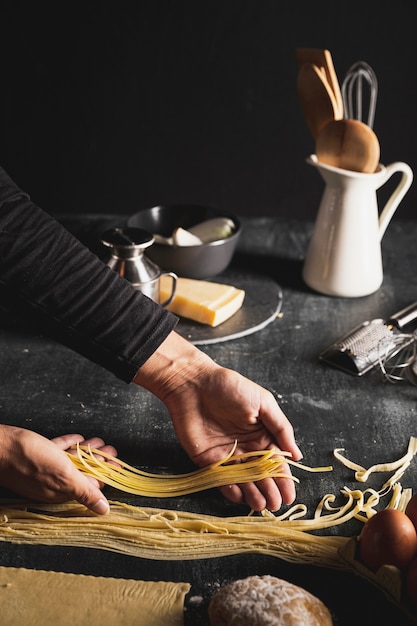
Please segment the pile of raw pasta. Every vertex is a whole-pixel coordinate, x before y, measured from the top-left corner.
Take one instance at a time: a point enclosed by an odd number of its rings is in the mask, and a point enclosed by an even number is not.
[[[295,505],[282,515],[275,515],[266,511],[260,516],[253,515],[232,517],[221,517],[178,511],[149,508],[140,508],[118,502],[111,502],[111,512],[105,516],[96,516],[77,503],[50,505],[17,501],[0,503],[0,540],[15,543],[92,547],[144,558],[165,560],[210,558],[250,552],[270,555],[290,562],[311,564],[337,568],[346,567],[338,555],[338,550],[348,541],[348,537],[313,534],[315,530],[321,530],[345,523],[353,518],[364,522],[374,514],[382,496],[389,496],[388,507],[404,509],[411,495],[410,490],[402,489],[399,481],[417,452],[417,438],[411,437],[406,455],[391,463],[385,463],[366,469],[344,457],[341,450],[334,450],[335,458],[352,470],[358,482],[366,482],[370,475],[378,472],[393,473],[379,489],[351,490],[344,487],[341,491],[344,501],[339,507],[334,505],[336,498],[335,494],[326,494],[319,503],[312,518],[306,519],[307,508],[301,504]]]

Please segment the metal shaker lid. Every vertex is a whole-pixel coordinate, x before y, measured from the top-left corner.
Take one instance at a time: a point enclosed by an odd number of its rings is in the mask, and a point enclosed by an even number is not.
[[[101,241],[103,244],[111,249],[111,257],[107,263],[114,270],[136,286],[152,281],[159,277],[160,273],[160,269],[155,263],[145,256],[144,252],[154,243],[154,236],[147,231],[139,228],[114,228],[106,231],[102,234]]]
[[[113,228],[106,231],[102,235],[101,240],[104,245],[113,249],[117,252],[117,256],[130,257],[135,256],[134,251],[136,250],[140,251],[150,246],[154,243],[154,239],[153,235],[144,229],[136,228]]]

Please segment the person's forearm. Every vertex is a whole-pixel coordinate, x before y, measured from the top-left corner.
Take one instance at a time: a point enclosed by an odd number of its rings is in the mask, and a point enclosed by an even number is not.
[[[130,383],[138,370],[176,325],[177,318],[138,291],[129,283],[108,267],[60,224],[31,201],[8,176],[0,166],[0,301],[16,312],[27,315],[31,322],[40,325],[43,331]]]
[[[173,330],[159,347],[139,370],[134,378],[133,382],[147,389],[162,400],[172,391],[178,390],[183,384],[191,384],[206,370],[218,367],[211,358]]]

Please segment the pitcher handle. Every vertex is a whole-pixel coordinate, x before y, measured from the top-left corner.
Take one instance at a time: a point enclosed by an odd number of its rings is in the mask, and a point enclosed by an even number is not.
[[[173,272],[161,272],[161,275],[167,276],[171,277],[172,281],[172,288],[170,296],[162,303],[161,302],[161,306],[165,307],[169,305],[172,301],[175,295],[178,276]]]
[[[395,172],[402,172],[401,180],[389,198],[379,216],[379,235],[381,240],[394,213],[398,206],[412,184],[413,178],[413,172],[410,166],[403,162],[395,162],[386,166],[386,176],[382,184],[384,184]]]

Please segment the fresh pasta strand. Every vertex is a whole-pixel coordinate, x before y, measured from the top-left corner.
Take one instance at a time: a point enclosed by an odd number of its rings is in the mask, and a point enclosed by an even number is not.
[[[54,504],[37,504],[19,503],[0,507],[0,541],[7,541],[20,544],[33,543],[97,548],[149,559],[168,560],[182,559],[186,560],[219,557],[250,552],[269,555],[294,563],[307,563],[334,568],[345,568],[344,561],[340,559],[338,551],[350,538],[341,536],[316,535],[312,532],[342,524],[354,518],[361,519],[362,514],[379,501],[379,494],[373,490],[361,491],[350,491],[345,489],[346,504],[333,508],[334,496],[329,494],[322,498],[312,519],[300,519],[300,505],[291,508],[295,511],[294,518],[291,511],[278,516],[266,511],[260,517],[252,515],[226,518],[186,512],[147,508],[140,508],[120,502],[110,502],[110,514],[103,516],[96,516],[78,503]],[[367,494],[371,501],[367,505]]]
[[[291,528],[291,523],[281,523],[274,517],[264,517],[242,516],[227,518],[177,511],[148,508],[140,508],[120,502],[111,502],[111,512],[105,516],[94,516],[78,503],[55,505],[33,504],[31,510],[22,504],[0,508],[0,540],[21,544],[32,543],[98,548],[149,559],[168,560],[192,560],[234,555],[248,552],[270,555],[295,563],[308,563],[339,568],[344,566],[337,556],[337,549],[345,543],[346,537],[315,536],[300,530]]]
[[[389,472],[397,470],[395,480],[398,480],[406,470],[417,451],[417,437],[410,437],[407,451],[405,455],[399,459],[390,463],[376,464],[367,469],[351,461],[342,455],[343,449],[339,448],[334,450],[334,456],[347,467],[355,471],[355,479],[359,482],[366,482],[370,475],[377,472]]]
[[[119,502],[110,502],[110,514],[98,517],[78,503],[48,504],[17,501],[0,501],[0,541],[22,544],[36,544],[74,546],[102,549],[144,558],[164,560],[187,560],[220,557],[250,552],[269,555],[294,563],[306,563],[340,569],[349,568],[338,552],[349,542],[349,537],[315,534],[314,532],[343,524],[353,519],[364,523],[375,514],[383,496],[391,495],[387,507],[404,509],[411,496],[411,489],[403,489],[397,480],[408,467],[417,449],[415,438],[411,438],[407,454],[397,461],[372,467],[373,471],[392,471],[394,475],[377,490],[369,488],[364,490],[343,488],[339,491],[345,500],[341,505],[335,505],[336,495],[327,494],[321,498],[312,518],[306,518],[307,506],[298,503],[279,516],[266,510],[259,516],[253,514],[226,518],[202,514],[151,508],[142,508]],[[343,464],[356,472],[359,468],[361,478],[371,472],[348,460],[337,450],[334,454]]]
[[[333,466],[311,468],[287,458],[289,453],[270,450],[234,454],[237,444],[236,442],[231,451],[225,458],[206,467],[189,473],[176,475],[168,474],[155,474],[142,471],[108,454],[88,446],[82,446],[78,444],[74,448],[77,454],[67,453],[78,469],[106,484],[120,490],[136,495],[155,497],[169,497],[185,495],[229,484],[255,482],[270,477],[276,478],[287,477],[299,483],[297,478],[284,472],[282,468],[283,463],[288,463],[306,471],[313,472],[331,471]],[[96,456],[106,459],[104,461]]]

